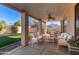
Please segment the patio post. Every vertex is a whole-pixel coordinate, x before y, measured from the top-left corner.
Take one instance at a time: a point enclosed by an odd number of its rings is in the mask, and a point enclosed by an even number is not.
[[[22,12],[21,23],[21,27],[22,33],[21,31],[22,36],[21,34],[22,38],[21,36],[21,42],[22,46],[26,46],[29,40],[29,36],[28,33],[29,35],[28,29],[29,31],[28,26],[29,21],[28,23],[28,21],[29,13],[25,11]]]
[[[45,34],[47,34],[47,20],[45,23]]]
[[[65,32],[64,31],[64,20],[61,20],[61,33]]]
[[[40,35],[42,35],[42,21],[39,21],[39,25]]]

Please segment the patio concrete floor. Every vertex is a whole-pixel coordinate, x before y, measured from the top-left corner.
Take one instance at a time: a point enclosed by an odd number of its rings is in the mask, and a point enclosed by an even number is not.
[[[28,46],[24,47],[19,47],[16,49],[4,55],[68,55],[68,51],[67,47],[61,47],[58,49],[57,50],[57,45],[52,43],[44,43],[40,45],[34,44],[32,46],[32,44]]]

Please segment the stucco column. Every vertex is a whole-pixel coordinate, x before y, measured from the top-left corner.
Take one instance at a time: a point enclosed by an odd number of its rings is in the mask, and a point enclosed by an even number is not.
[[[47,21],[43,24],[45,24],[45,34],[47,34]]]
[[[21,42],[22,46],[26,46],[29,40],[28,34],[30,32],[27,30],[29,30],[28,26],[29,28],[28,24],[29,22],[28,21],[29,13],[25,11],[22,12],[21,23],[21,30],[22,30],[21,34],[22,38],[21,36]]]
[[[39,23],[40,35],[42,35],[42,21],[39,21]]]
[[[38,22],[37,29],[39,33],[40,36],[42,33],[42,21],[41,20]]]
[[[40,21],[41,27],[41,36],[43,33],[43,26],[42,21]]]
[[[64,31],[64,20],[61,20],[61,33],[65,32]]]

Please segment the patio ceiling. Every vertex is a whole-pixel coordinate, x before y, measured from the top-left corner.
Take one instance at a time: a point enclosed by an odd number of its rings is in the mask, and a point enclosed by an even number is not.
[[[44,19],[44,20],[48,19],[48,14],[51,13],[53,18],[53,16],[56,17],[58,19],[63,18],[61,17],[65,17],[64,14],[68,9],[68,6],[73,5],[71,3],[67,4],[69,3],[61,3],[63,4],[57,3],[14,3],[10,4],[12,5],[20,10],[26,10],[30,13],[29,14],[39,19]]]

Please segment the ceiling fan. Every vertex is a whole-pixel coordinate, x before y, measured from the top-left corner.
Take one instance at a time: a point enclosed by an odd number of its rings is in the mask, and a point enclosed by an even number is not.
[[[49,13],[48,16],[48,21],[56,20],[55,19],[54,15],[53,18],[51,13]]]

